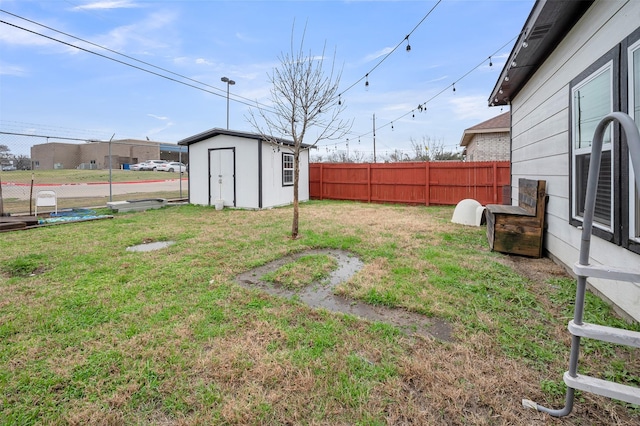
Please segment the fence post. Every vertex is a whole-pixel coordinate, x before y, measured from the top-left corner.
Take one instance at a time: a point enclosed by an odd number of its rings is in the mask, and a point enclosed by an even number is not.
[[[425,205],[428,206],[430,205],[430,165],[429,161],[426,161],[425,164]]]
[[[497,170],[497,163],[495,160],[493,163],[493,198],[494,204],[498,204],[498,187],[497,183],[498,179]]]
[[[367,163],[367,187],[368,199],[368,203],[371,203],[371,163]]]
[[[323,200],[323,163],[320,163],[320,173],[319,184],[320,196],[319,194],[320,200]]]

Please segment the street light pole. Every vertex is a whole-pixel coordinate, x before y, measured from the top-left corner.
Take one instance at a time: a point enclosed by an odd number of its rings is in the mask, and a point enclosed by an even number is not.
[[[226,77],[222,77],[220,81],[227,83],[227,131],[229,128],[229,86],[231,85],[235,85],[235,81],[230,79]]]

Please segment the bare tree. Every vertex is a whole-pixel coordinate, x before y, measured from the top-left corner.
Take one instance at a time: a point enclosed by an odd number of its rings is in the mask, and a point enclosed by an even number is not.
[[[324,156],[320,154],[316,154],[311,157],[310,155],[310,162],[316,163],[320,163],[324,162]]]
[[[347,163],[351,162],[345,151],[335,151],[330,153],[327,157],[327,162],[332,163]]]
[[[461,155],[462,154],[449,151],[445,151],[444,143],[442,139],[438,140],[424,135],[421,143],[412,138],[410,139],[411,143],[411,149],[414,155],[412,161],[437,161],[458,160],[462,160]]]
[[[355,149],[351,155],[351,161],[355,163],[363,163],[367,162],[367,155],[363,152]]]
[[[410,156],[402,151],[400,150],[396,149],[388,155],[388,161],[391,162],[402,162],[411,161],[411,160]]]
[[[14,159],[15,159],[15,167],[19,170],[30,170],[31,168],[31,160],[29,156],[25,155],[16,155]]]
[[[416,141],[413,137],[410,138],[411,146],[411,150],[413,151],[414,155],[413,159],[416,161],[430,161],[429,150],[429,145],[426,143],[420,143]],[[423,141],[426,139],[423,137]]]
[[[299,46],[295,46],[294,33],[292,29],[290,52],[280,54],[279,59],[280,65],[268,76],[272,87],[270,92],[273,112],[258,107],[249,111],[248,121],[262,136],[265,140],[275,145],[283,139],[289,139],[293,141],[294,169],[292,239],[297,238],[299,218],[299,156],[301,151],[316,146],[319,141],[343,138],[350,129],[350,122],[338,118],[345,106],[340,100],[338,89],[341,73],[335,69],[335,51],[328,76],[324,71],[326,45],[321,56],[313,56],[310,52],[306,54],[304,50],[304,30]]]

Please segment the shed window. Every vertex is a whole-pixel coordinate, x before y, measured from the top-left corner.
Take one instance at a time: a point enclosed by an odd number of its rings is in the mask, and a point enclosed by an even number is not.
[[[573,218],[583,219],[587,180],[591,154],[591,147],[595,129],[602,118],[613,110],[613,98],[612,94],[613,78],[613,63],[609,62],[598,70],[587,76],[572,87],[572,127],[573,201]],[[613,193],[612,176],[613,165],[612,156],[612,132],[611,125],[605,135],[603,146],[599,180],[597,186],[594,225],[609,231],[612,230]]]
[[[294,158],[293,154],[283,153],[282,158],[283,171],[282,174],[282,181],[284,186],[293,185],[294,181]]]

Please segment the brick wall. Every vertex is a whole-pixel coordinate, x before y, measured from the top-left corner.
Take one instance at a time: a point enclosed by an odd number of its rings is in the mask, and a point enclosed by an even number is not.
[[[35,145],[31,147],[31,159],[34,169],[50,170],[56,168],[68,169],[77,167],[80,158],[79,145],[75,145],[64,143],[51,142],[51,143]]]
[[[510,138],[508,132],[500,132],[498,133],[482,133],[476,134],[466,148],[467,155],[466,160],[469,161],[510,161]]]

